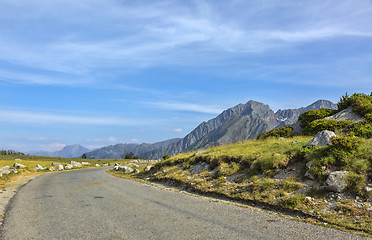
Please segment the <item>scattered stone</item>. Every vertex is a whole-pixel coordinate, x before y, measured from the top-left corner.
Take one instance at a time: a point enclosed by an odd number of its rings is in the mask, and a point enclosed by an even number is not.
[[[367,186],[363,189],[368,193],[372,191],[372,187]]]
[[[348,171],[334,171],[336,172],[332,172],[328,177],[325,183],[325,186],[328,190],[341,193],[342,192],[344,192],[347,186],[346,179],[349,173]]]
[[[332,131],[324,130],[322,131],[317,133],[313,139],[306,145],[307,147],[310,146],[324,146],[331,145],[331,141],[330,141],[332,137],[336,137],[336,134]]]
[[[3,166],[5,167],[1,167],[0,170],[0,176],[6,175],[10,173],[11,173],[11,168],[8,166]]]
[[[148,166],[146,166],[144,170],[146,172],[152,171],[151,170],[155,167],[152,165]]]
[[[198,151],[193,155],[196,156],[204,153],[207,151],[201,150],[199,151]]]
[[[103,166],[109,166],[109,164],[108,163],[104,163],[104,164],[101,165]]]
[[[292,145],[294,145],[298,143],[301,143],[301,141],[292,141]]]
[[[14,159],[14,161],[22,161],[22,159],[16,158],[18,159]]]
[[[74,167],[70,164],[66,164],[64,168],[67,170],[70,170]]]
[[[13,168],[18,169],[25,169],[26,167],[26,166],[19,163],[14,163]]]
[[[304,176],[309,179],[311,180],[315,180],[316,178],[309,169],[305,174]]]
[[[92,165],[88,162],[82,162],[80,163],[84,166],[87,166]]]
[[[49,167],[49,171],[56,171],[56,168],[52,166],[53,167]]]
[[[281,141],[286,139],[283,137],[279,137],[278,140]]]
[[[80,162],[72,161],[71,160],[71,165],[74,167],[78,167],[79,168],[83,167],[81,163]]]
[[[46,169],[39,164],[36,165],[36,170],[43,170]]]
[[[139,169],[135,169],[134,172],[135,174],[136,172],[136,174],[140,172]]]
[[[64,168],[62,164],[53,162],[52,165],[52,166],[56,167],[56,169],[60,170],[58,171],[64,170]]]
[[[310,161],[306,163],[307,170],[308,169],[311,167],[312,163],[312,161]]]
[[[97,167],[100,167],[100,165],[98,164],[94,165]]]

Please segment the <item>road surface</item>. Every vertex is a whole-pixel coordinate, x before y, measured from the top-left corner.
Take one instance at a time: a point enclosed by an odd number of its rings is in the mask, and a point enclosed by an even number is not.
[[[304,239],[362,239],[361,237],[326,228],[293,221],[258,211],[252,210],[166,190],[116,177],[104,172],[108,169],[98,168],[48,174],[36,178],[20,189],[10,202],[0,233],[0,239],[138,239]]]

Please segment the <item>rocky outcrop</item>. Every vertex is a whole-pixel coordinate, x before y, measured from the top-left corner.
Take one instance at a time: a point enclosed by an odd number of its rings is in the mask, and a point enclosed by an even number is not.
[[[332,131],[324,130],[322,131],[317,133],[315,136],[306,146],[324,146],[331,145],[331,139],[332,137],[336,137],[336,134]]]
[[[324,118],[324,120],[328,120],[343,121],[352,121],[356,122],[363,121],[364,119],[364,118],[353,112],[352,108],[350,107],[347,108],[331,116]]]
[[[334,171],[336,172],[332,172],[328,177],[325,183],[325,185],[328,190],[341,193],[342,192],[344,192],[347,187],[347,184],[346,179],[349,173],[348,171]]]

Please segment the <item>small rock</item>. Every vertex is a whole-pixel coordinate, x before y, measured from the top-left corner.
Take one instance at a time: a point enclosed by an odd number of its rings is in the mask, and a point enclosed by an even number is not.
[[[364,189],[367,193],[372,191],[372,187],[366,186]]]
[[[310,161],[306,163],[306,167],[309,169],[311,167],[312,163],[312,161]]]
[[[44,170],[45,168],[38,164],[36,166],[36,170]]]
[[[299,143],[301,143],[301,141],[292,141],[292,145]]]
[[[307,178],[311,180],[315,180],[317,178],[310,172],[312,171],[307,171],[304,176]]]
[[[325,183],[325,186],[328,190],[341,193],[342,192],[346,189],[347,185],[346,180],[347,175],[348,177],[349,172],[347,171],[334,171],[336,172],[332,172],[328,177]]]
[[[94,165],[97,167],[100,167],[100,165],[98,164]]]
[[[204,153],[207,151],[201,150],[199,151],[198,151],[193,155],[196,156]]]
[[[64,168],[67,170],[70,170],[74,167],[70,164],[66,164]]]
[[[104,163],[104,164],[101,165],[103,166],[108,166],[109,164],[108,163]]]
[[[25,169],[26,167],[26,166],[19,163],[14,163],[13,168],[18,169]]]
[[[71,161],[71,165],[74,167],[76,167],[81,168],[82,166],[83,165],[79,162],[73,161]]]
[[[146,166],[144,170],[146,172],[152,171],[151,170],[155,167],[152,165],[150,166]]]
[[[304,198],[305,202],[309,202],[307,203],[312,202],[312,198],[308,196],[307,196]]]
[[[88,162],[82,162],[80,163],[84,166],[87,166],[92,165]]]
[[[286,139],[283,137],[279,137],[278,140],[281,141]]]

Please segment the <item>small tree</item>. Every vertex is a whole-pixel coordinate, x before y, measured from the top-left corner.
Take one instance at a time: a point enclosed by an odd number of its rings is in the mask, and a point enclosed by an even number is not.
[[[84,159],[88,158],[87,157],[85,153],[84,153],[81,158]]]
[[[170,158],[171,157],[167,154],[166,153],[163,157],[163,160],[166,160]]]
[[[135,154],[132,152],[128,153],[124,156],[124,159],[138,159],[137,155],[136,157]]]

